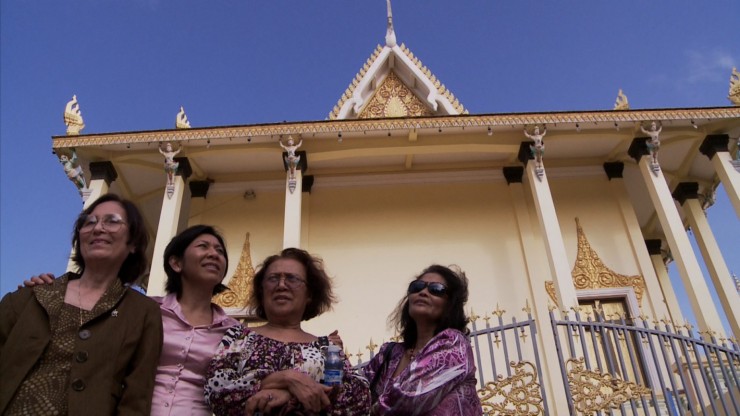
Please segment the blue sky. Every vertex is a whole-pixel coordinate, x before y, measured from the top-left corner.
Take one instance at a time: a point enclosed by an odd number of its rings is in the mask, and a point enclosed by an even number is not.
[[[1,0],[0,11],[0,295],[12,290],[25,277],[43,271],[62,272],[66,265],[72,221],[81,207],[80,198],[51,151],[51,136],[66,133],[62,118],[65,103],[76,93],[86,125],[83,134],[172,128],[179,106],[184,106],[193,127],[324,119],[377,44],[384,43],[386,1],[306,0],[241,1],[89,0]],[[619,87],[625,91],[633,108],[726,106],[730,68],[740,65],[740,43],[736,32],[740,6],[737,0],[697,1],[570,1],[548,2],[483,0],[457,1],[394,1],[393,10],[397,38],[411,49],[472,113],[491,113],[611,109]],[[740,274],[740,256],[736,256],[740,233],[740,222],[720,189],[717,204],[707,212],[730,269]]]

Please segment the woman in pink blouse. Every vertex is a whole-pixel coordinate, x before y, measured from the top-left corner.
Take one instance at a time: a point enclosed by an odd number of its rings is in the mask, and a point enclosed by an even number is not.
[[[481,404],[476,392],[475,366],[467,328],[468,319],[463,308],[468,298],[467,279],[463,272],[438,265],[432,265],[424,270],[408,287],[407,295],[402,299],[391,319],[404,340],[399,343],[390,342],[382,345],[379,352],[364,369],[367,380],[372,380],[370,388],[373,398],[371,415],[459,415],[474,416],[482,414]]]
[[[151,415],[198,415],[207,416],[213,414],[205,402],[203,392],[206,372],[209,363],[227,329],[239,322],[231,318],[217,305],[211,302],[211,297],[226,289],[222,282],[228,268],[228,258],[223,237],[210,225],[195,225],[183,231],[171,240],[164,252],[164,267],[167,275],[166,296],[153,298],[159,302],[162,315],[164,334],[162,353],[156,375]]]

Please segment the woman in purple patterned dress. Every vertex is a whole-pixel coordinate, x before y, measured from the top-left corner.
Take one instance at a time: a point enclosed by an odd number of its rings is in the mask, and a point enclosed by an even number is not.
[[[467,279],[463,272],[438,265],[432,265],[424,270],[408,287],[407,296],[402,299],[391,318],[404,340],[399,343],[388,342],[382,345],[379,352],[364,369],[367,380],[373,380],[371,387],[373,396],[372,415],[424,415],[431,416],[454,415],[474,416],[482,414],[481,404],[477,395],[474,360],[467,329],[468,320],[463,309],[468,298]]]
[[[343,384],[333,387],[324,386],[320,383],[323,373],[324,361],[319,338],[302,330],[301,322],[312,318],[330,309],[334,300],[330,279],[324,270],[322,261],[302,249],[288,248],[264,261],[253,280],[250,304],[257,316],[268,321],[264,326],[249,328],[236,326],[227,331],[209,367],[205,389],[206,400],[216,415],[252,415],[260,413],[267,415],[368,415],[370,405],[368,383],[361,371],[353,371],[345,358]]]

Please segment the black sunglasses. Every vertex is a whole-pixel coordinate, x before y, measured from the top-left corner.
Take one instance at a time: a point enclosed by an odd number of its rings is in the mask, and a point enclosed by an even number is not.
[[[427,288],[430,294],[435,295],[433,296],[441,297],[446,294],[447,288],[444,284],[437,282],[428,282],[421,280],[415,280],[409,284],[408,290],[408,294],[412,294],[420,292],[425,288]]]

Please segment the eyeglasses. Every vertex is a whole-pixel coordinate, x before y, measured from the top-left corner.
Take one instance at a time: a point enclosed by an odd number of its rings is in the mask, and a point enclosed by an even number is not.
[[[127,224],[119,214],[110,214],[102,216],[101,219],[94,215],[88,215],[84,218],[80,227],[80,233],[86,233],[90,232],[95,228],[98,223],[101,223],[102,229],[108,232],[116,232],[121,229],[121,227]]]
[[[435,296],[440,297],[444,296],[447,292],[447,288],[444,284],[437,282],[428,282],[421,280],[415,280],[409,284],[408,290],[408,294],[412,294],[421,292],[425,288],[427,288],[429,293]]]
[[[263,285],[267,288],[272,289],[278,286],[282,280],[284,281],[286,286],[292,289],[298,288],[301,284],[305,284],[306,280],[297,275],[289,273],[274,273],[266,276],[263,280]]]

